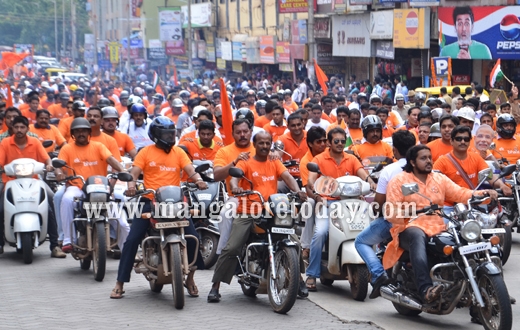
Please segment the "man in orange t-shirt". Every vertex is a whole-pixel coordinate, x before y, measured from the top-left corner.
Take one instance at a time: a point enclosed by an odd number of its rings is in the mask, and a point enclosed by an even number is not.
[[[277,182],[280,177],[293,192],[298,192],[301,200],[306,200],[306,196],[304,192],[300,191],[298,185],[293,177],[289,173],[279,160],[269,160],[269,155],[272,142],[272,138],[267,132],[258,132],[254,138],[255,156],[240,162],[235,166],[244,172],[244,177],[253,182],[253,189],[259,192],[266,202],[270,195],[276,194],[277,190]],[[221,281],[229,284],[234,274],[238,259],[242,253],[242,249],[248,238],[251,229],[254,222],[252,217],[240,216],[233,221],[232,229],[233,237],[231,235],[217,261],[212,281],[213,285],[208,297],[208,302],[218,302],[220,298],[219,290]],[[263,208],[258,196],[254,195],[248,195],[240,198],[237,214],[246,215],[257,215]],[[232,178],[231,180],[232,192],[237,194],[249,189],[249,183],[242,179]]]
[[[263,127],[265,131],[269,133],[273,137],[273,141],[277,141],[279,137],[283,135],[287,129],[287,125],[284,119],[284,112],[282,108],[276,105],[271,112],[272,118],[271,122],[267,124]]]
[[[363,133],[361,128],[360,127],[360,123],[361,113],[358,109],[353,109],[349,111],[348,120],[348,129],[347,131],[354,145],[355,144],[361,144],[363,139]]]
[[[199,137],[193,138],[185,139],[179,144],[186,146],[188,153],[192,160],[209,160],[213,161],[218,151],[224,146],[219,137],[217,141],[215,134],[215,126],[213,122],[209,120],[204,120],[199,123],[199,126],[197,132]]]
[[[451,143],[451,133],[454,128],[459,124],[459,120],[456,116],[446,115],[439,118],[439,124],[441,132],[441,138],[428,143],[427,146],[431,149],[432,159],[433,163],[442,155],[447,154],[453,150]]]
[[[85,180],[94,175],[106,176],[108,164],[118,172],[124,171],[121,164],[101,142],[91,141],[91,126],[88,120],[81,118],[76,118],[71,125],[71,134],[73,142],[66,145],[61,149],[58,158],[64,161],[75,170],[77,175],[82,176]],[[72,252],[73,248],[71,244],[70,229],[74,213],[74,198],[84,196],[82,191],[83,183],[77,179],[68,182],[62,200],[60,210],[63,231],[64,233],[63,248],[63,252],[68,253]],[[55,172],[58,181],[64,180],[66,176],[61,169],[57,168]]]
[[[362,144],[358,145],[352,145],[351,148],[355,154],[361,159],[363,166],[368,167],[374,167],[378,163],[387,161],[392,163],[393,155],[392,147],[387,143],[382,141],[382,131],[383,125],[381,119],[375,115],[368,115],[363,120],[362,125],[363,135],[366,141]],[[385,156],[388,160],[382,160]],[[382,165],[387,165],[387,163]]]
[[[58,129],[58,128],[53,125],[49,125],[50,117],[49,111],[43,109],[36,112],[37,123],[29,125],[29,130],[34,133],[38,135],[40,141],[48,140],[53,141],[52,145],[46,148],[45,147],[46,152],[53,152],[56,148],[60,148],[67,143],[61,134]]]
[[[493,151],[493,155],[498,159],[501,159],[503,155],[510,164],[515,164],[518,159],[520,159],[520,139],[515,137],[516,129],[516,121],[513,116],[507,114],[503,114],[498,117],[497,123],[497,129],[498,137],[494,140],[496,147]]]
[[[289,172],[293,177],[298,178],[300,177],[299,164],[302,158],[305,156],[309,149],[306,140],[307,133],[304,128],[301,116],[294,113],[289,116],[287,120],[289,132],[279,137],[278,141],[282,142],[284,146],[284,151],[290,155],[291,157],[284,153],[282,155],[282,161],[284,162],[292,160],[296,162],[296,166],[288,168]],[[288,188],[280,182],[278,191],[282,193],[286,193]]]
[[[119,123],[119,115],[117,109],[114,107],[106,107],[102,109],[103,119],[102,124],[103,133],[115,139],[117,143],[119,150],[120,156],[123,156],[128,153],[130,158],[134,159],[137,153],[135,146],[132,140],[128,135],[118,131],[116,129]]]
[[[52,118],[55,118],[62,119],[68,116],[67,110],[70,97],[68,93],[63,92],[59,94],[59,99],[60,103],[49,106],[48,110],[51,114]]]
[[[75,118],[84,118],[87,108],[86,104],[82,101],[75,101],[72,106],[72,112],[73,116],[67,117],[61,120],[60,121],[58,128],[60,132],[67,142],[70,138],[70,128],[71,124]]]
[[[39,102],[39,98],[36,96],[34,96],[29,99],[29,107],[26,111],[22,111],[22,115],[26,117],[29,121],[31,125],[36,123],[36,113],[38,109],[42,109]]]

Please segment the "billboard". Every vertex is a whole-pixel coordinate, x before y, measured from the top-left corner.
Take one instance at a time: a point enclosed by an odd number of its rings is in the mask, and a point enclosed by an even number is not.
[[[415,49],[428,49],[430,46],[430,8],[420,8],[418,9],[398,9],[394,10],[394,20],[393,24],[394,34],[393,38],[394,44],[394,48]]]

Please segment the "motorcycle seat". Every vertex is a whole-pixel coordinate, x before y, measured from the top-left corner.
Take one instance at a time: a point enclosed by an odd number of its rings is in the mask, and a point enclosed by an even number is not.
[[[265,230],[260,227],[255,223],[251,229],[251,232],[255,234],[265,234]]]

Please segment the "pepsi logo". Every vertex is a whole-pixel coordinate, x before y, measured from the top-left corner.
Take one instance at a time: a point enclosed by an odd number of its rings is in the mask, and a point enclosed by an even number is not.
[[[504,39],[509,40],[515,40],[519,37],[520,33],[520,21],[518,17],[516,15],[512,14],[507,14],[509,15],[504,16],[500,24],[500,30],[502,35]]]

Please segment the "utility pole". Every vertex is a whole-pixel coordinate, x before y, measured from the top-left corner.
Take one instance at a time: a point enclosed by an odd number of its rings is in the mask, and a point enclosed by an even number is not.
[[[57,0],[54,0],[54,19],[55,37],[55,55],[58,60],[60,58],[58,52],[58,38],[57,19]]]
[[[315,58],[315,52],[316,46],[315,48],[314,27],[314,0],[308,0],[308,20],[307,24],[308,32],[308,72],[310,72],[309,79],[313,82],[315,81],[315,77],[314,66],[313,66]],[[312,67],[312,70],[309,70],[309,66]]]
[[[64,55],[66,51],[66,44],[65,27],[65,0],[62,0],[62,39],[63,43],[62,48]]]
[[[75,5],[74,0],[70,0],[71,10],[71,32],[72,36],[71,45],[71,51],[72,59],[75,63],[75,61],[77,57],[77,48],[76,43],[77,41],[76,36],[77,38],[76,31],[76,9]]]
[[[98,35],[97,16],[98,12],[97,7],[97,0],[92,0],[91,8],[92,16],[94,31],[94,49],[95,53],[94,59],[94,63],[97,67],[98,63],[98,54],[97,43]],[[74,2],[74,0],[71,1]]]
[[[192,75],[192,78],[194,78],[193,70],[192,53],[193,52],[192,45],[193,45],[192,40],[192,35],[191,14],[191,0],[187,0],[188,2],[188,25],[187,29],[188,35],[187,41],[188,39],[188,67],[190,75]],[[238,3],[237,1],[237,5],[238,7]]]
[[[130,46],[131,40],[130,42],[131,32],[131,28],[132,8],[132,1],[130,0],[128,2],[128,24],[127,45],[127,68],[128,74],[130,71]]]

